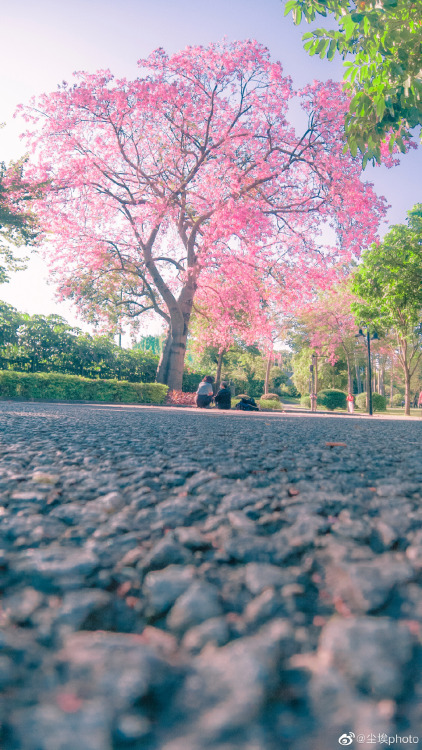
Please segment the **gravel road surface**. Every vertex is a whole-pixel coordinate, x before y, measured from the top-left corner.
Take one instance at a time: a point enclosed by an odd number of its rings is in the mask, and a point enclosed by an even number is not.
[[[5,403],[0,403],[0,582],[2,593],[0,616],[0,689],[5,697],[0,709],[0,747],[4,750],[324,750],[352,743],[363,748],[386,748],[386,736],[422,746],[422,593],[422,421],[288,414],[256,414],[122,406]]]

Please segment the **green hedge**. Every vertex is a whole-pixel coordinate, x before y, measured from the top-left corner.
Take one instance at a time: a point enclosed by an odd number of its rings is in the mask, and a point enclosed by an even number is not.
[[[321,390],[317,395],[317,405],[329,410],[333,410],[337,408],[346,409],[347,404],[346,399],[346,395],[343,391],[332,389]]]
[[[306,395],[302,395],[300,401],[301,406],[311,409],[311,401],[310,396]]]
[[[30,400],[36,400],[93,401],[119,403],[163,403],[168,390],[167,386],[155,383],[132,383],[127,381],[90,379],[78,376],[55,373],[28,373],[6,370],[0,372],[0,398],[18,398]]]
[[[376,393],[372,393],[372,406],[374,412],[383,412],[387,411],[387,399],[386,397]],[[365,411],[367,407],[366,402],[366,392],[362,392],[356,396],[356,406],[361,410]]]
[[[259,401],[259,405],[261,409],[268,410],[279,410],[283,411],[283,407],[279,400],[277,401],[273,399],[265,399],[262,397]]]

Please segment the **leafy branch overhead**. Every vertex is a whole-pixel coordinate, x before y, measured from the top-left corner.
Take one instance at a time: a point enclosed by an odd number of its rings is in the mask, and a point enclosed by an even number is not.
[[[18,270],[24,267],[25,260],[16,258],[12,247],[27,246],[36,242],[38,234],[36,218],[31,211],[31,203],[34,198],[40,196],[42,187],[41,183],[37,185],[27,183],[23,178],[22,174],[24,159],[6,167],[5,162],[0,162],[0,284],[8,280],[8,271]]]
[[[385,141],[391,154],[396,146],[404,153],[411,129],[422,124],[422,4],[420,0],[359,0],[355,3],[350,0],[287,0],[284,14],[292,13],[295,24],[299,24],[303,18],[309,23],[314,21],[317,16],[334,16],[338,29],[318,28],[303,35],[304,47],[311,54],[332,60],[337,53],[343,58],[345,70],[345,87],[351,98],[349,110],[345,120],[345,128],[348,145],[353,156],[360,150],[365,165],[369,159],[381,161]]]

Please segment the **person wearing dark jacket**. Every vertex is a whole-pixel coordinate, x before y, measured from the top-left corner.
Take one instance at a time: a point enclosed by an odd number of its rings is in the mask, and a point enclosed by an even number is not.
[[[226,381],[222,381],[221,387],[216,395],[214,400],[218,409],[224,409],[226,410],[231,409],[231,391],[229,385]]]

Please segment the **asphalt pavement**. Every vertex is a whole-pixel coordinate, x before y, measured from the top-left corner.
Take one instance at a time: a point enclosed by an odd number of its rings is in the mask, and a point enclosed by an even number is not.
[[[0,626],[0,686],[5,698],[0,708],[0,748],[7,750],[321,750],[347,745],[371,748],[422,743],[422,595],[422,420],[301,413],[247,413],[156,407],[2,402],[0,406]]]

